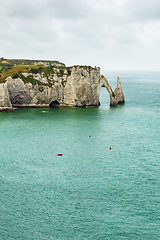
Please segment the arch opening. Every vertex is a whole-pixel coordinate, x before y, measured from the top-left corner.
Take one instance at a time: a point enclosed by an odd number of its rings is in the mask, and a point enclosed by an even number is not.
[[[49,105],[49,107],[59,107],[60,103],[56,100],[54,101],[52,101]]]
[[[109,106],[110,104],[110,96],[108,91],[106,87],[102,85],[101,89],[100,90],[100,97],[99,102],[100,100],[100,106]]]

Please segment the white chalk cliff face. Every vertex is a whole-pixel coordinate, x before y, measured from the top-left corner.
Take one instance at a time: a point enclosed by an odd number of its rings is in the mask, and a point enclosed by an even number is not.
[[[123,104],[125,101],[124,99],[124,95],[122,89],[121,81],[120,80],[118,76],[117,81],[117,86],[115,90],[114,91],[115,94],[119,104]]]
[[[10,110],[12,109],[12,105],[10,101],[9,95],[7,87],[7,84],[6,83],[2,83],[1,85],[0,83],[0,111],[6,110]]]
[[[20,78],[13,79],[12,77],[7,77],[5,84],[0,84],[0,107],[3,108],[6,106],[11,109],[11,105],[17,107],[32,107],[67,106],[71,107],[74,106],[80,107],[85,106],[99,106],[99,102],[100,92],[102,86],[106,87],[109,93],[110,97],[110,106],[116,106],[120,103],[124,103],[124,98],[121,83],[118,77],[117,82],[117,87],[113,93],[113,91],[106,78],[100,74],[100,68],[96,67],[94,68],[83,66],[74,66],[68,69],[63,70],[63,75],[59,68],[52,74],[50,74],[47,79],[43,72],[35,74],[31,73],[22,73],[24,78],[29,76],[36,80],[37,84],[26,83]]]

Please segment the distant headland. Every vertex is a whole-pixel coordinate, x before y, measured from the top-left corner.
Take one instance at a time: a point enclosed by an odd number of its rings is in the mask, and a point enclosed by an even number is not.
[[[57,61],[37,60],[15,59],[8,59],[0,58],[0,111],[10,110],[14,107],[68,107],[75,107],[98,106],[100,105],[99,99],[101,87],[106,87],[110,96],[110,106],[112,107],[125,102],[121,84],[119,77],[117,79],[117,88],[113,91],[106,78],[100,74],[100,68],[98,67],[85,66],[75,65],[67,68],[64,63]]]

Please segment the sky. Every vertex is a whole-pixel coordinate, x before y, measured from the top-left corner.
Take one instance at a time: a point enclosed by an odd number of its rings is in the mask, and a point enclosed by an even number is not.
[[[6,58],[53,60],[57,60],[66,64],[66,66],[79,65],[99,66],[104,71],[160,71],[160,0],[64,0],[0,0],[0,57]]]

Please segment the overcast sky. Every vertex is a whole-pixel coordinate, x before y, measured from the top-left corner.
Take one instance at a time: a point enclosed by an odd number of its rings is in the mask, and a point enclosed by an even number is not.
[[[80,64],[83,65],[100,66],[103,71],[108,70],[160,70],[160,0],[26,0],[0,0],[0,57],[11,58],[43,59],[50,60],[58,60],[65,63],[68,66]]]

